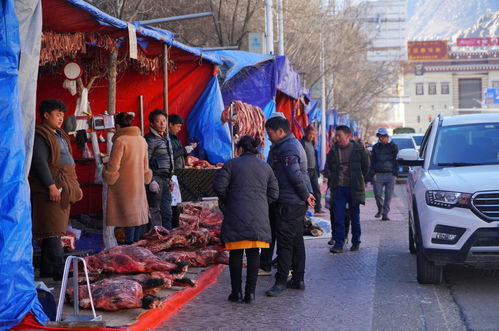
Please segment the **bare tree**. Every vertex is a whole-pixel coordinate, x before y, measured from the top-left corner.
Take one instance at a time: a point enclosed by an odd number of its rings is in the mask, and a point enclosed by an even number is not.
[[[365,127],[379,116],[375,98],[386,96],[389,89],[395,84],[398,71],[396,63],[368,62],[369,40],[362,21],[367,15],[363,6],[352,5],[351,1],[343,1],[341,6],[336,6],[335,1],[313,0],[283,0],[284,10],[285,53],[293,64],[296,70],[302,74],[309,88],[321,80],[320,63],[320,48],[323,41],[325,49],[325,74],[328,81],[335,81],[327,87],[328,105],[349,114]],[[237,46],[241,49],[246,49],[248,32],[264,32],[264,3],[260,0],[164,0],[160,2],[151,0],[90,0],[98,7],[121,19],[132,21],[210,11],[214,13],[213,17],[185,21],[165,23],[157,26],[177,33],[177,40],[193,46],[203,47],[218,46]]]

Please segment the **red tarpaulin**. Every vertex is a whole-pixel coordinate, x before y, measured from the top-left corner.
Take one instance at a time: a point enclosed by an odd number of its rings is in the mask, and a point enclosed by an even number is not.
[[[296,100],[285,94],[277,90],[276,101],[276,112],[282,112],[291,124],[291,131],[297,139],[301,139],[304,134],[304,130],[308,125],[308,117],[303,109],[303,105],[300,100]]]
[[[176,70],[168,74],[168,82],[169,113],[179,114],[185,119],[193,106],[203,92],[214,73],[213,64],[205,62],[201,64],[197,61],[176,63]],[[150,111],[156,108],[163,108],[163,88],[162,73],[147,75],[142,75],[134,71],[118,74],[117,83],[116,108],[117,112],[133,112],[139,115],[139,95],[144,95],[144,126],[147,133],[148,124],[147,117]],[[68,107],[67,116],[74,113],[76,102],[78,95],[72,96],[62,85],[65,78],[61,75],[41,75],[38,80],[37,105],[45,98],[54,98],[61,99]],[[89,101],[93,114],[102,114],[107,108],[108,96],[107,79],[100,79],[95,82],[89,93]],[[139,116],[135,116],[134,124],[139,125]],[[182,139],[185,138],[185,128],[180,133]]]
[[[116,108],[117,112],[133,112],[137,115],[134,120],[135,125],[140,126],[139,95],[144,95],[144,129],[148,132],[149,123],[147,119],[149,112],[156,108],[163,108],[163,83],[161,74],[152,75],[142,75],[132,70],[124,74],[118,75]],[[168,80],[169,114],[176,113],[185,119],[205,88],[214,73],[213,64],[205,62],[201,64],[197,61],[176,63],[176,70],[169,74]],[[84,198],[72,206],[71,214],[102,214],[102,205],[101,186],[92,184],[95,171],[95,163],[89,163],[83,164],[79,162],[76,169],[79,180],[82,184],[82,189],[84,193]],[[78,95],[72,96],[67,89],[61,88],[64,78],[60,75],[56,76],[50,75],[41,75],[38,81],[37,104],[47,98],[57,98],[63,100],[68,107],[68,113],[73,115]],[[107,86],[107,80],[102,79],[95,82],[89,94],[89,100],[93,114],[102,114],[107,108],[108,91]],[[81,158],[83,151],[73,146],[74,158]],[[185,142],[187,128],[184,126],[183,130],[179,132],[179,137]],[[106,146],[101,143],[101,151],[106,152]]]
[[[165,41],[169,41],[168,55],[174,70],[168,73],[168,95],[169,113],[179,114],[185,119],[205,89],[208,83],[215,73],[216,68],[213,63],[201,59],[195,51],[189,52],[189,48],[179,44],[172,45],[173,34],[166,31],[152,33],[140,27],[137,34],[139,46],[145,55],[152,57],[162,56]],[[96,32],[113,37],[126,37],[120,46],[120,59],[128,54],[128,31],[127,24],[104,13],[83,1],[42,0],[43,16],[43,32],[69,33]],[[140,117],[139,96],[143,95],[144,107],[144,129],[147,133],[149,125],[147,118],[150,111],[156,108],[164,109],[163,92],[163,73],[161,68],[154,73],[143,75],[130,67],[124,72],[118,72],[116,92],[116,112],[132,112],[136,114],[134,125],[140,126]],[[86,163],[77,162],[77,173],[84,192],[84,199],[72,207],[72,214],[85,213],[97,214],[102,212],[101,195],[101,186],[93,184],[95,169],[95,163],[85,161]],[[51,73],[42,70],[38,78],[37,105],[44,99],[51,98],[61,99],[68,107],[68,116],[74,113],[78,95],[73,96],[63,87],[64,77],[61,72]],[[101,115],[108,109],[108,86],[106,77],[95,81],[88,97],[93,115]],[[87,54],[75,53],[73,58],[69,56],[62,60],[73,60],[80,63],[92,61],[92,53],[88,52],[92,48],[107,56],[109,50],[98,48],[87,43]],[[179,134],[179,138],[185,143],[187,132],[185,127]],[[74,158],[81,158],[83,153],[74,146]],[[84,74],[83,85],[88,83],[90,73]],[[101,144],[101,151],[106,152],[105,144]]]

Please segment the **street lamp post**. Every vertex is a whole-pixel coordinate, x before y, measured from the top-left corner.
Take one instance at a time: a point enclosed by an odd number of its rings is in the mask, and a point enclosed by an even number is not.
[[[319,169],[324,169],[325,160],[326,156],[326,114],[327,110],[326,99],[326,88],[325,69],[324,38],[322,32],[320,34],[320,64],[321,86],[321,106],[322,110],[321,115],[321,134],[320,165]]]
[[[273,22],[272,5],[272,1],[274,0],[265,0],[265,12],[266,16],[265,22],[266,44],[266,52],[269,54],[274,54],[274,48],[273,43],[274,45],[273,28]]]

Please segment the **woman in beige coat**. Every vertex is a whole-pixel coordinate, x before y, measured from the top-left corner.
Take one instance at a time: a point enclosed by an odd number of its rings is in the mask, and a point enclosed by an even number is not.
[[[145,189],[145,184],[149,184],[152,177],[152,173],[148,165],[147,143],[141,135],[140,129],[135,126],[131,126],[132,122],[133,116],[127,113],[119,113],[115,120],[117,132],[113,138],[113,147],[111,152],[109,161],[106,165],[103,172],[103,180],[109,185],[108,192],[106,215],[107,225],[114,226],[125,227],[125,244],[130,244],[138,240],[142,234],[142,225],[148,224],[148,207]]]

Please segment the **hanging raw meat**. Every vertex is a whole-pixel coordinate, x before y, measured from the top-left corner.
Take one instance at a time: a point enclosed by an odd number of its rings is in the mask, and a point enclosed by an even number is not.
[[[265,117],[260,107],[244,103],[240,101],[233,101],[233,117],[230,116],[230,104],[222,111],[221,119],[222,123],[232,122],[237,143],[239,138],[245,135],[249,135],[260,140],[262,149],[264,147],[265,139]]]
[[[99,273],[103,272],[107,273],[126,274],[157,271],[168,271],[172,273],[177,273],[182,272],[185,267],[163,261],[157,257],[146,248],[129,245],[124,245],[122,246],[117,246],[110,249],[106,249],[95,255],[85,257],[89,271]]]

